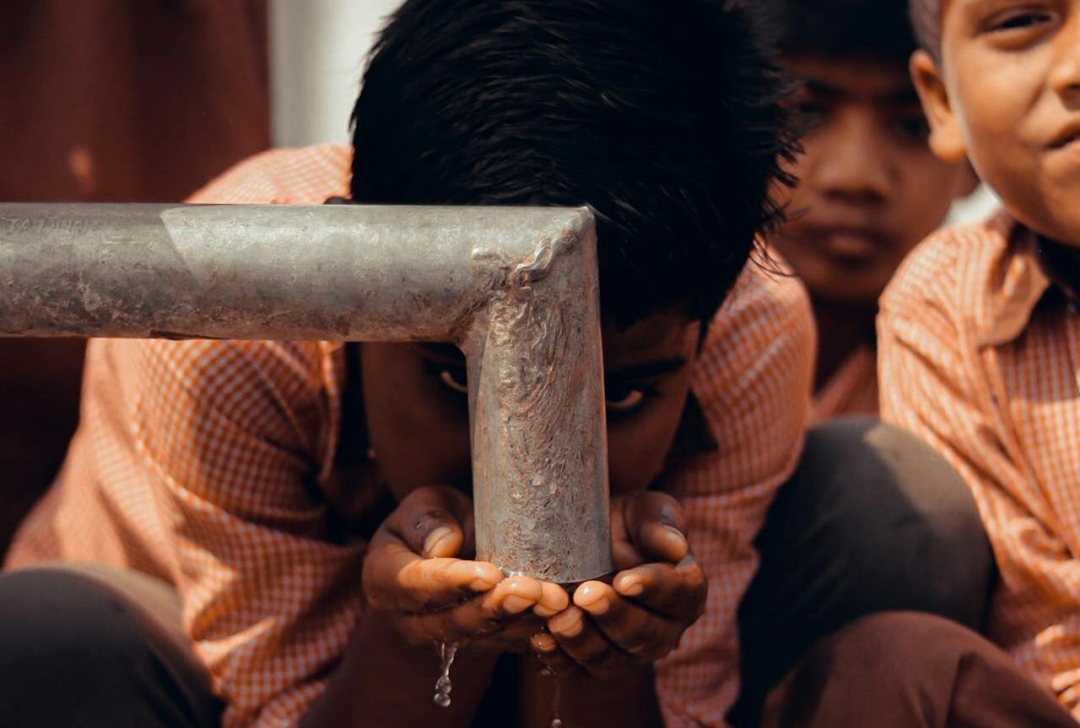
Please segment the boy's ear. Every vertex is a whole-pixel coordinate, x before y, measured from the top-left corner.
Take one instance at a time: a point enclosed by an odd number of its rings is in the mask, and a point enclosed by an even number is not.
[[[929,145],[934,154],[944,162],[959,163],[966,159],[966,147],[958,117],[954,112],[943,80],[936,63],[930,54],[923,50],[917,50],[910,60],[910,73],[930,127]]]

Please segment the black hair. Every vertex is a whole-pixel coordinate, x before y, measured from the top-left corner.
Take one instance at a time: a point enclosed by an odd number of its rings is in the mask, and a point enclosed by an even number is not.
[[[791,136],[787,113],[779,102],[785,86],[775,68],[751,38],[744,14],[713,0],[408,0],[390,18],[372,52],[353,114],[353,200],[373,204],[536,205],[591,205],[597,213],[603,316],[621,327],[671,306],[685,303],[691,316],[705,320],[713,316],[754,249],[756,236],[781,214],[769,194],[770,182],[781,178],[779,159],[790,154]]]
[[[907,0],[743,0],[744,5],[754,14],[762,39],[781,53],[808,53],[840,58],[868,57],[906,66],[917,45],[909,19]]]

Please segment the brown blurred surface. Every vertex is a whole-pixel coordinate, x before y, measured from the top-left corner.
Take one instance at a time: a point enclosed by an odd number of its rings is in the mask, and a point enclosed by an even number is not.
[[[37,0],[22,2],[0,1],[0,201],[178,201],[237,161],[270,146],[267,0]],[[55,475],[76,424],[83,351],[82,341],[0,339],[0,555],[5,550],[13,528]]]

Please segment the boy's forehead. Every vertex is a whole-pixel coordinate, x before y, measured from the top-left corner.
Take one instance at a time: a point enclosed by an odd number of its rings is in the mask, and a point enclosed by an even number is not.
[[[652,314],[623,329],[619,329],[614,323],[605,323],[602,328],[604,361],[605,371],[617,371],[655,360],[691,357],[697,348],[702,324],[689,316],[679,307]]]
[[[819,95],[844,98],[856,98],[873,103],[889,104],[917,102],[917,96],[906,64],[876,58],[860,56],[832,56],[821,54],[789,54],[784,57],[785,66],[809,91]]]

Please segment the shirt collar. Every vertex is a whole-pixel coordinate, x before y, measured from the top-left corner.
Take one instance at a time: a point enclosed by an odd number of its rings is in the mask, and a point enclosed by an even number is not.
[[[1040,253],[1040,244],[1036,235],[1003,213],[989,224],[1008,237],[1008,244],[1002,257],[995,264],[987,277],[986,305],[977,310],[974,315],[979,344],[984,347],[1004,345],[1016,339],[1026,328],[1036,307],[1054,284],[1043,265],[1050,266]]]

